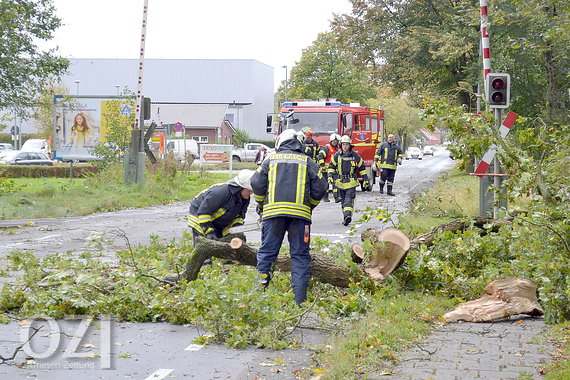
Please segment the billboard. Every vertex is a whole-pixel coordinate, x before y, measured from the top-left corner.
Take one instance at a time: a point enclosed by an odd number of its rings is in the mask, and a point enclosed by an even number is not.
[[[54,158],[64,160],[77,160],[82,161],[98,159],[93,150],[95,146],[106,141],[108,135],[116,133],[123,133],[128,134],[133,122],[135,105],[132,99],[112,96],[104,97],[76,96],[67,96],[55,95],[54,100]]]

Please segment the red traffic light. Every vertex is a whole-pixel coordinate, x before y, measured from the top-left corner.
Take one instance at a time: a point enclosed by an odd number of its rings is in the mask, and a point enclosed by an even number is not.
[[[495,78],[492,82],[492,87],[495,89],[500,89],[504,88],[505,84],[503,79],[499,78]]]

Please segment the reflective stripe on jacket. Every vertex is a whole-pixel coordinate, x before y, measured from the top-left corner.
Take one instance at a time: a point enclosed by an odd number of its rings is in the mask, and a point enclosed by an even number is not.
[[[245,216],[250,200],[242,197],[240,193],[242,189],[231,181],[227,183],[214,185],[203,191],[193,199],[189,208],[188,225],[204,235],[216,231],[223,236],[227,235],[230,227],[243,224]]]
[[[308,156],[317,162],[317,157],[320,149],[320,145],[314,140],[310,141],[312,142],[306,142],[308,141],[303,142],[303,152]]]
[[[251,179],[251,183],[255,198],[257,202],[263,204],[262,220],[277,217],[288,217],[299,218],[311,221],[312,208],[316,207],[325,194],[327,184],[315,162],[301,151],[301,144],[296,138],[284,142],[276,153],[269,156],[258,169]]]
[[[335,182],[335,186],[339,189],[348,189],[356,187],[360,184],[357,178],[357,172],[365,181],[369,181],[364,162],[357,152],[351,150],[346,153],[340,151],[335,154],[330,162],[328,172],[332,175]]]
[[[403,157],[402,151],[398,144],[394,142],[390,144],[388,141],[384,141],[377,150],[374,160],[380,168],[395,169],[397,168],[397,157]]]

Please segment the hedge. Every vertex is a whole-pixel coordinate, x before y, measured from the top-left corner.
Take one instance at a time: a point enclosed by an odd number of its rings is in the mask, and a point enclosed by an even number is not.
[[[22,177],[33,178],[50,177],[67,178],[71,177],[71,165],[67,164],[57,164],[53,166],[25,165],[8,165],[0,166],[0,177],[18,178]],[[84,177],[92,173],[95,173],[100,169],[92,165],[86,164],[73,164],[73,178],[79,178]]]

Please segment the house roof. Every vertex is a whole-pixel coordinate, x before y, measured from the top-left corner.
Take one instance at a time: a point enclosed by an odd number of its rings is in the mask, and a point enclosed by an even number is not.
[[[228,107],[228,104],[193,104],[171,103],[153,103],[151,107],[151,119],[156,120],[159,125],[164,124],[175,124],[179,122],[188,127],[192,127],[209,128],[207,127],[218,128],[224,122]]]

